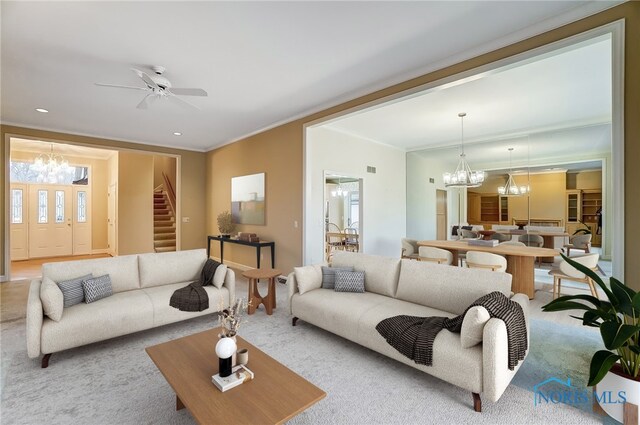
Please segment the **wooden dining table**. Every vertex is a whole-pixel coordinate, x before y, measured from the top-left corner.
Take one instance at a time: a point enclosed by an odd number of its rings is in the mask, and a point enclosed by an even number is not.
[[[542,236],[544,241],[543,247],[553,249],[555,245],[554,241],[556,237],[562,237],[563,239],[570,236],[569,233],[563,232],[536,231],[535,231],[531,230],[527,234]],[[521,236],[527,233],[508,231],[503,231],[502,234]],[[553,263],[553,257],[543,257],[541,262],[549,263]]]
[[[534,283],[534,266],[536,257],[548,257],[559,256],[560,252],[553,249],[510,245],[498,245],[494,247],[469,245],[467,241],[431,240],[417,242],[419,246],[427,246],[439,248],[449,251],[453,254],[453,264],[458,264],[458,252],[476,251],[487,252],[497,254],[506,257],[507,263],[507,268],[506,272],[512,275],[512,291],[515,293],[524,293],[532,300],[535,294]]]

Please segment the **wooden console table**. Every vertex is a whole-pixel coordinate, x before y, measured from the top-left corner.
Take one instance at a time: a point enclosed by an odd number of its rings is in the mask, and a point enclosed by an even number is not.
[[[210,255],[211,241],[216,240],[220,242],[220,262],[224,263],[224,244],[229,243],[248,246],[255,247],[256,251],[257,268],[260,268],[261,262],[261,247],[270,247],[271,251],[271,267],[275,269],[275,242],[271,241],[250,242],[227,237],[215,236],[208,236],[207,245],[207,259]]]

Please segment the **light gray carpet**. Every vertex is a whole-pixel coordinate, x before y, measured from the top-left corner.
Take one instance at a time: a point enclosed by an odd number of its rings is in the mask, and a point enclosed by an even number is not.
[[[278,307],[273,316],[267,316],[262,308],[249,318],[240,331],[241,336],[327,392],[327,397],[289,422],[293,424],[449,424],[531,424],[535,423],[572,424],[603,423],[601,418],[567,405],[534,406],[532,391],[512,384],[497,403],[484,402],[482,414],[474,412],[470,393],[401,364],[302,321],[292,328],[286,306],[286,288],[278,284]],[[185,409],[176,413],[174,393],[144,351],[145,347],[214,327],[217,323],[214,317],[208,316],[86,346],[53,355],[48,369],[40,369],[39,360],[29,360],[26,355],[24,320],[2,324],[1,395],[0,423],[4,424],[193,424],[193,419]],[[246,284],[238,282],[238,295],[246,295]]]

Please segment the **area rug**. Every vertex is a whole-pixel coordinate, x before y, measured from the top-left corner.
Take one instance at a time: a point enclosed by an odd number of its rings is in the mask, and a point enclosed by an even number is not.
[[[473,412],[471,393],[399,363],[302,321],[292,328],[286,305],[286,288],[278,284],[278,307],[270,317],[260,308],[240,329],[241,336],[327,392],[327,397],[291,420],[290,424],[463,424],[467,423],[480,424],[580,424],[603,423],[603,418],[583,409],[564,404],[534,407],[531,384],[551,374],[579,377],[583,365],[574,360],[587,361],[596,340],[588,337],[586,342],[576,341],[572,351],[567,350],[569,340],[576,340],[575,329],[570,336],[552,323],[542,320],[532,322],[532,351],[516,378],[497,403],[483,402],[483,413]],[[175,412],[175,395],[160,373],[144,351],[145,347],[208,329],[217,325],[214,317],[206,316],[54,354],[48,369],[40,369],[38,360],[27,359],[24,320],[2,324],[1,424],[193,424],[193,419],[186,410]],[[238,294],[246,294],[246,286],[238,285]]]

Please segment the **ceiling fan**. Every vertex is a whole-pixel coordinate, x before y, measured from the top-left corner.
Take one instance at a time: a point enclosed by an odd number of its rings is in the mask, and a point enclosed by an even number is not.
[[[130,69],[145,83],[146,87],[139,87],[100,83],[94,83],[99,86],[110,87],[147,91],[148,93],[137,106],[138,109],[147,109],[153,103],[159,99],[168,99],[184,106],[188,106],[192,108],[199,109],[199,107],[177,96],[209,96],[205,90],[198,88],[174,88],[169,80],[162,76],[166,68],[160,66],[153,66],[150,68],[154,71],[155,75],[150,75],[140,70],[134,68]]]

